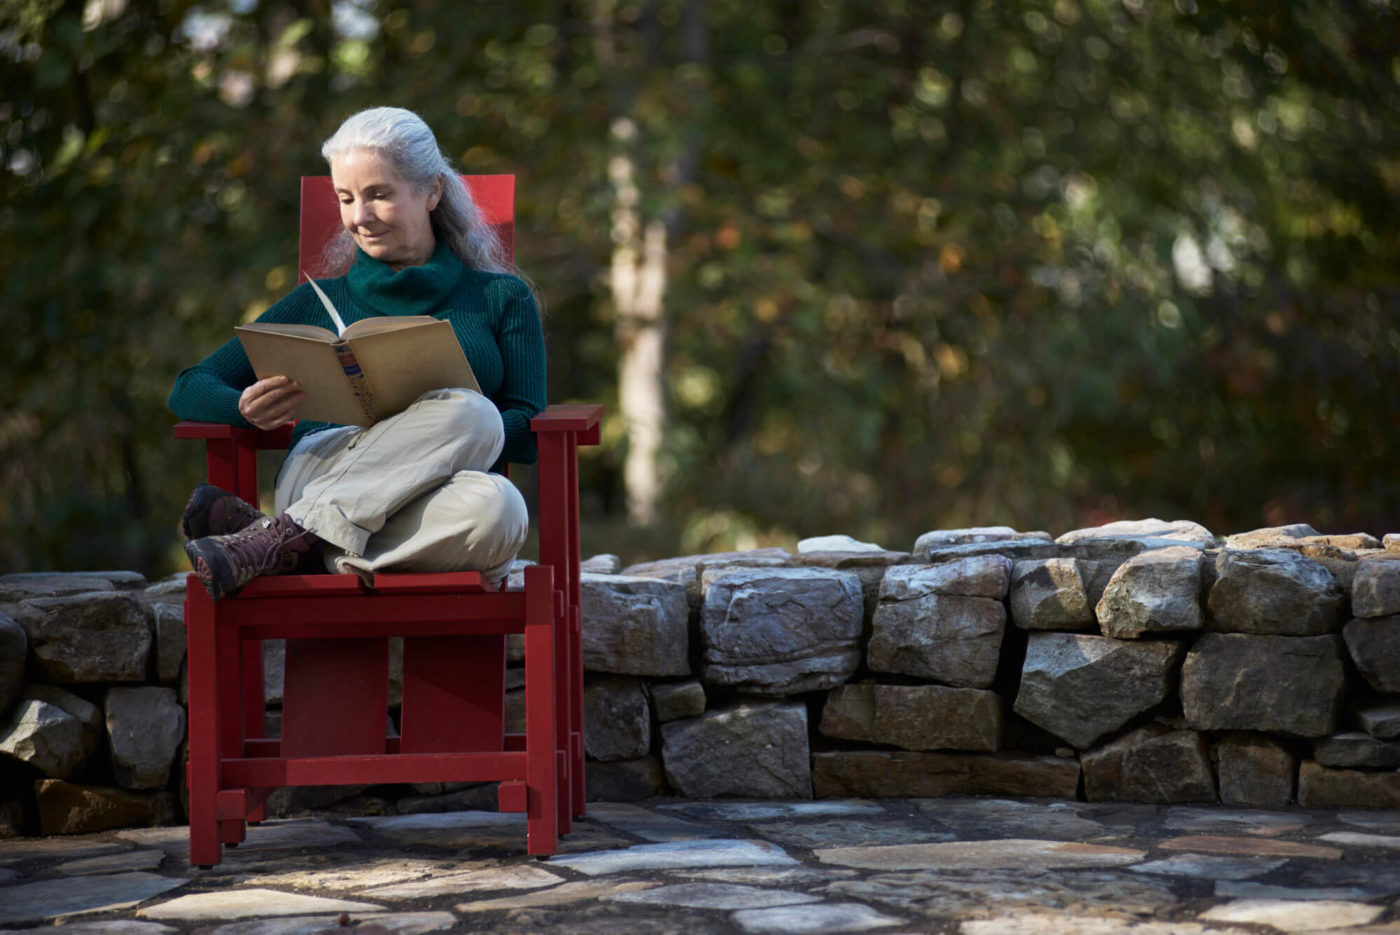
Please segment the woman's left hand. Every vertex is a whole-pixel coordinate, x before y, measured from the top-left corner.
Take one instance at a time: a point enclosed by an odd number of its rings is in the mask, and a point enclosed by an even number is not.
[[[305,397],[305,392],[292,380],[285,376],[276,376],[260,380],[247,387],[242,393],[238,402],[238,409],[243,418],[257,428],[267,430],[276,428],[293,418],[297,407]]]

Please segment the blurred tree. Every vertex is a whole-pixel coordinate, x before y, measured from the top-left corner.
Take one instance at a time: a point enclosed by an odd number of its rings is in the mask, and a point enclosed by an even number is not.
[[[1223,533],[1277,521],[1383,532],[1400,528],[1400,482],[1393,471],[1400,418],[1400,160],[1400,14],[1391,3],[1097,0],[812,1],[554,0],[470,8],[437,0],[16,1],[0,12],[0,310],[10,343],[0,381],[0,570],[121,566],[160,572],[174,565],[173,517],[199,472],[198,456],[169,442],[164,400],[173,376],[295,283],[296,176],[321,170],[318,143],[354,108],[392,102],[420,111],[465,170],[520,175],[518,259],[547,300],[552,396],[609,402],[608,446],[585,462],[590,546],[625,554],[741,546],[838,531],[904,548],[926,528],[997,523],[1052,530],[1142,515],[1194,518]],[[625,288],[616,276],[630,262],[652,291]],[[618,383],[636,360],[645,392]]]

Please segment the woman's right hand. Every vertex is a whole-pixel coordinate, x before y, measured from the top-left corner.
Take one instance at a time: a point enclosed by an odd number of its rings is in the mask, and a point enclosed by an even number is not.
[[[294,417],[295,411],[306,394],[293,380],[285,376],[275,376],[260,380],[247,387],[241,394],[238,404],[239,413],[251,424],[260,429],[268,430],[276,428]]]

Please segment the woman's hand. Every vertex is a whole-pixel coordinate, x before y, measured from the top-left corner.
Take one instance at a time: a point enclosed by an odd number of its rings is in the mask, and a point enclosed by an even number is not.
[[[239,413],[251,424],[260,429],[268,430],[276,428],[293,418],[297,407],[306,395],[294,381],[285,376],[276,376],[260,380],[249,386],[242,392],[238,404]]]

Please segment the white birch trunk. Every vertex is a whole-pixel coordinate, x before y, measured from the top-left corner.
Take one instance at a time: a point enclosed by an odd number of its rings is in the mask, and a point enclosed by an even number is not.
[[[616,312],[615,334],[620,350],[618,377],[619,410],[627,433],[628,447],[624,463],[624,480],[629,520],[646,525],[654,521],[664,482],[659,465],[665,415],[664,356],[665,338],[664,304],[668,247],[666,226],[660,220],[641,222],[635,164],[631,153],[638,128],[629,117],[616,119],[612,128],[615,151],[608,165],[613,191],[612,231],[613,247],[609,279]]]

